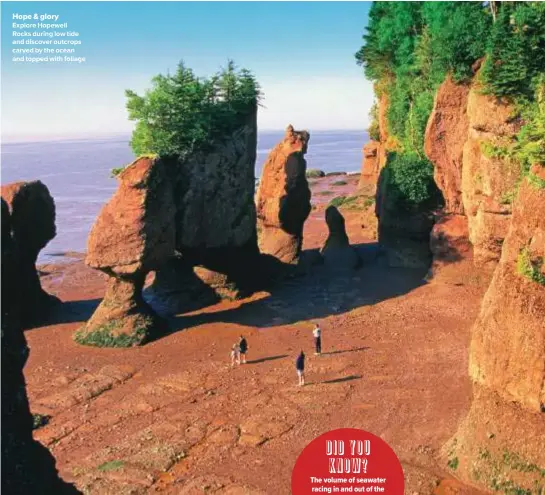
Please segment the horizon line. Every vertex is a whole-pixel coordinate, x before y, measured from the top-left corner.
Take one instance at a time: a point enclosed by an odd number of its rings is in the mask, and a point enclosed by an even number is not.
[[[43,134],[35,135],[12,134],[12,135],[2,133],[0,140],[0,144],[17,144],[37,142],[53,142],[77,140],[90,140],[121,137],[125,137],[129,138],[132,134],[132,131],[126,131],[122,132],[98,133],[82,133],[74,134],[52,135]],[[315,128],[312,132],[368,132],[367,128]],[[285,132],[286,128],[258,128],[258,132]],[[309,130],[310,128],[301,130]]]

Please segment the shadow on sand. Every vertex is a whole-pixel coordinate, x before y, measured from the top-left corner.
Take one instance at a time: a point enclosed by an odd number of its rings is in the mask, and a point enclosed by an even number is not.
[[[336,350],[332,351],[324,352],[321,353],[322,356],[340,354],[352,352],[359,352],[364,351],[370,349],[370,347],[358,347],[360,348],[356,348],[344,350]]]
[[[349,376],[335,379],[327,380],[320,383],[325,384],[330,384],[341,383],[349,381],[361,379],[363,377],[360,375],[351,375]]]
[[[425,284],[426,269],[392,268],[387,266],[381,254],[377,242],[353,246],[358,250],[364,264],[360,269],[350,272],[336,272],[323,265],[314,265],[306,275],[292,276],[278,282],[258,300],[244,301],[237,307],[190,314],[186,313],[168,317],[168,330],[152,339],[157,340],[173,333],[208,323],[231,323],[252,327],[267,328],[307,321],[314,321],[333,315],[339,315],[356,308],[376,304],[382,301],[401,296]],[[60,305],[42,325],[58,323],[83,322],[89,319],[100,302],[98,299],[65,302]],[[323,354],[361,351],[362,349],[331,351]],[[315,250],[307,250],[304,254],[315,254]]]
[[[285,358],[289,356],[288,354],[282,354],[284,355],[279,355],[261,358],[247,361],[246,364],[257,364],[269,361],[277,360]]]
[[[297,323],[303,321],[313,321],[336,314],[342,314],[356,308],[375,304],[385,300],[398,297],[426,284],[424,279],[427,270],[403,268],[392,268],[386,265],[380,254],[377,243],[356,246],[364,263],[360,269],[347,273],[335,273],[323,266],[317,265],[305,276],[292,277],[278,283],[267,293],[271,294],[261,299],[242,303],[239,307],[196,314],[183,314],[170,317],[170,333],[179,331],[208,323],[232,323],[251,327],[266,328]]]
[[[100,299],[89,299],[87,300],[67,301],[56,304],[49,309],[39,322],[30,324],[25,328],[25,332],[42,327],[51,325],[78,322],[84,323],[90,318],[102,300]]]

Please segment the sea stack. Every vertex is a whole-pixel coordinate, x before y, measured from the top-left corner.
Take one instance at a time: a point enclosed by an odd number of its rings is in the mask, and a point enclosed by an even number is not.
[[[284,263],[296,263],[300,255],[303,239],[303,226],[311,210],[311,194],[306,177],[306,161],[304,157],[306,153],[310,136],[307,131],[295,131],[293,126],[289,125],[282,141],[276,145],[269,155],[264,165],[256,200],[259,236],[259,246],[261,253],[271,255]]]

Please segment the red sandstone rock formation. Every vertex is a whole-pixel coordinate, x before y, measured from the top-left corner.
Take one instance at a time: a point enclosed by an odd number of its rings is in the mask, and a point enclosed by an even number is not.
[[[326,210],[325,217],[329,232],[328,237],[321,251],[326,266],[335,271],[351,270],[357,268],[361,263],[358,253],[349,243],[349,239],[346,233],[344,218],[337,208],[333,206],[329,206]]]
[[[424,150],[428,158],[434,165],[434,180],[442,192],[445,202],[445,210],[450,213],[459,214],[464,214],[461,189],[463,153],[464,145],[467,139],[468,131],[467,103],[469,91],[469,86],[462,84],[455,84],[449,76],[438,89],[435,99],[433,109],[428,121],[425,135]]]
[[[143,300],[142,291],[147,273],[161,267],[174,252],[175,244],[174,216],[175,210],[171,187],[164,164],[158,158],[139,158],[119,174],[120,185],[113,197],[103,208],[89,235],[86,262],[91,267],[102,270],[110,276],[105,296],[102,302],[86,325],[76,333],[76,340],[81,343],[100,345],[138,345],[149,338],[158,322],[156,315]]]
[[[379,163],[379,155],[380,143],[376,141],[371,141],[363,147],[363,160],[359,184],[358,188],[362,188],[367,184],[377,185],[380,170]]]
[[[515,487],[535,493],[536,486],[544,485],[539,470],[520,468],[526,466],[545,467],[545,451],[543,444],[545,433],[545,270],[545,189],[524,179],[515,202],[510,227],[503,246],[502,255],[482,304],[480,314],[473,328],[470,350],[469,372],[474,384],[474,399],[470,412],[459,428],[454,447],[462,460],[462,472],[473,480],[490,485],[495,477],[497,482],[510,479]],[[545,167],[535,165],[530,173],[545,181]],[[503,480],[498,480],[494,465],[498,462],[502,466]],[[479,472],[480,480],[475,479],[475,472]]]
[[[467,102],[470,88],[464,84],[455,84],[449,75],[439,88],[435,98],[433,109],[428,121],[425,134],[424,150],[428,158],[434,164],[434,179],[443,195],[445,206],[432,230],[430,237],[430,246],[433,256],[433,261],[429,276],[435,276],[448,265],[472,259],[472,247],[469,241],[469,233],[462,198],[462,183],[463,149],[468,136]]]
[[[432,266],[428,275],[430,277],[434,277],[449,265],[464,261],[472,261],[472,247],[468,239],[468,235],[467,218],[463,215],[455,215],[443,214],[438,216],[430,234],[430,247],[433,257]],[[455,271],[458,267],[453,268]]]
[[[518,198],[514,205],[510,228],[503,246],[502,255],[482,304],[480,315],[474,327],[470,352],[470,374],[474,382],[493,389],[507,401],[515,401],[532,410],[539,411],[545,407],[545,263],[545,189],[531,185],[526,178],[521,185]],[[532,174],[545,180],[545,167],[535,165]]]
[[[52,303],[58,302],[57,298],[48,294],[42,289],[36,268],[36,262],[39,252],[56,236],[55,217],[55,205],[47,187],[39,181],[21,182],[6,185],[1,187],[1,195],[8,207],[11,217],[10,226],[17,249],[18,276],[26,310],[22,315],[22,325],[31,324],[40,318]]]
[[[23,202],[20,209],[16,209],[20,218],[11,219],[7,202],[2,199],[2,241],[1,245],[2,283],[1,300],[2,319],[1,340],[2,382],[1,386],[2,414],[2,493],[10,494],[31,495],[42,493],[74,494],[79,492],[58,478],[53,456],[40,444],[32,438],[33,421],[27,397],[23,369],[28,358],[29,351],[21,323],[21,299],[26,297],[21,283],[26,282],[20,278],[19,263],[19,246],[15,241],[15,236],[11,229],[16,225],[20,230],[23,225],[17,223],[23,220],[29,203]],[[36,200],[36,186],[32,186],[27,195]],[[24,187],[19,186],[16,190],[21,191]],[[35,238],[35,244],[40,244]]]
[[[514,193],[520,173],[519,164],[514,164],[487,151],[487,147],[504,144],[518,132],[521,123],[513,119],[514,107],[498,101],[495,97],[481,94],[479,86],[475,83],[468,94],[467,112],[469,127],[468,137],[463,150],[462,191],[464,210],[468,218],[469,238],[474,247],[474,259],[476,264],[493,270],[500,257],[502,245],[508,229],[511,213],[511,197]]]
[[[378,239],[382,249],[385,253],[388,264],[393,267],[429,268],[432,258],[429,243],[429,236],[434,223],[434,217],[431,211],[413,208],[397,204],[396,194],[389,194],[388,174],[386,169],[381,172],[377,187],[375,207],[375,213],[378,220]]]
[[[258,270],[248,268],[258,264],[259,252],[257,245],[255,198],[255,167],[257,140],[257,114],[255,110],[248,117],[245,123],[230,136],[213,144],[209,150],[197,152],[188,158],[168,163],[169,174],[174,185],[176,249],[184,259],[183,266],[192,268],[190,273],[175,259],[157,273],[152,289],[157,296],[168,293],[172,304],[176,301],[173,296],[178,295],[180,304],[171,305],[173,311],[182,311],[186,306],[184,302],[188,284],[195,288],[200,284],[203,289],[203,299],[210,300],[209,286],[220,297],[235,298],[252,290]],[[171,275],[179,270],[177,276]]]
[[[256,199],[259,234],[259,246],[262,253],[271,255],[285,263],[295,263],[299,256],[302,244],[303,226],[311,210],[310,197],[310,191],[306,177],[306,163],[304,156],[307,150],[309,135],[307,131],[295,131],[291,125],[287,128],[284,139],[271,151],[264,166]]]

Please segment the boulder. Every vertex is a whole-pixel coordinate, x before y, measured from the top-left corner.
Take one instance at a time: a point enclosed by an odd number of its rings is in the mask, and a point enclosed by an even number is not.
[[[160,268],[175,252],[175,208],[170,181],[164,163],[158,158],[142,157],[133,162],[119,174],[119,187],[113,197],[103,208],[93,226],[88,241],[86,262],[90,267],[98,269],[110,276],[104,299],[86,325],[76,332],[75,339],[81,344],[112,346],[128,346],[141,344],[150,338],[160,322],[159,318],[143,299],[142,292],[147,273]]]
[[[283,263],[297,263],[302,246],[304,223],[311,211],[311,205],[310,200],[311,194],[306,177],[306,162],[304,156],[307,150],[309,135],[307,131],[295,131],[290,124],[282,141],[276,145],[269,155],[264,165],[256,200],[259,235],[259,246],[262,253],[274,256]]]
[[[63,482],[58,476],[53,457],[46,448],[32,438],[33,419],[29,406],[23,371],[29,352],[20,319],[20,311],[21,299],[25,296],[21,289],[18,259],[18,245],[15,241],[15,237],[10,230],[12,224],[7,203],[2,198],[2,243],[1,247],[2,281],[1,303],[2,317],[1,323],[2,399],[2,493],[29,495],[41,493],[75,494],[79,493],[73,486]]]
[[[491,96],[482,94],[478,83],[474,83],[469,92],[467,103],[467,113],[469,129],[468,136],[463,149],[462,170],[462,195],[464,211],[468,218],[469,238],[474,247],[474,261],[477,266],[493,271],[500,257],[503,242],[508,231],[512,207],[511,202],[521,173],[519,165],[497,155],[490,148],[494,146],[501,146],[511,141],[520,128],[520,121],[513,119],[514,107]]]
[[[464,213],[462,197],[462,170],[464,145],[468,136],[468,124],[467,105],[470,86],[466,84],[455,84],[449,75],[439,88],[436,94],[433,109],[428,121],[425,133],[424,150],[427,157],[434,165],[434,179],[442,193],[445,201],[445,208],[447,212],[460,215]]]
[[[52,304],[58,302],[57,298],[48,294],[42,289],[36,267],[36,263],[39,253],[56,235],[55,218],[55,205],[47,187],[40,180],[31,182],[19,182],[2,186],[1,195],[5,203],[10,214],[9,228],[13,235],[13,241],[17,246],[18,279],[23,296],[24,307],[30,309],[22,313],[23,319],[22,324],[26,326],[34,324],[42,318]],[[8,226],[2,226],[3,232],[8,230]]]
[[[325,212],[325,217],[329,232],[328,236],[324,245],[321,250],[321,254],[327,267],[336,271],[342,271],[355,269],[360,266],[361,261],[357,252],[350,244],[345,227],[345,221],[343,216],[335,206],[329,206]]]
[[[462,422],[454,440],[448,446],[462,461],[457,472],[474,482],[490,486],[502,481],[497,479],[497,465],[502,465],[503,480],[512,480],[506,488],[517,487],[517,493],[533,493],[537,486],[543,486],[542,470],[545,466],[545,450],[542,445],[545,434],[545,256],[545,180],[545,167],[536,164],[531,170],[530,177],[523,180],[514,204],[510,226],[490,285],[482,301],[480,313],[472,330],[469,358],[469,373],[474,385],[473,401],[469,413]],[[479,479],[475,479],[475,472],[479,472]]]

